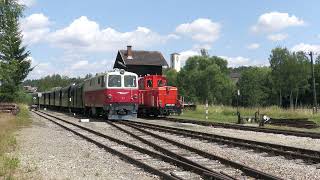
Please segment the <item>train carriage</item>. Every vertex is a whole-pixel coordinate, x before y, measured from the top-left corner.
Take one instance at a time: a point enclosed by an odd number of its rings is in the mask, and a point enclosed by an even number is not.
[[[56,107],[60,107],[61,105],[61,87],[56,87],[58,88],[54,88],[54,106]]]
[[[49,107],[50,103],[50,92],[46,92],[45,94],[44,92],[44,105],[45,107]]]
[[[70,94],[71,86],[68,86],[61,89],[61,100],[60,104],[61,102],[61,107],[64,108],[70,108]]]
[[[39,104],[37,104],[37,105],[41,104],[39,105],[44,105],[45,98],[44,93],[41,93],[41,97],[39,99]]]
[[[55,96],[54,91],[50,91],[52,92],[49,92],[49,96],[50,100],[49,101],[49,105],[50,107],[54,107],[55,105]]]
[[[42,107],[61,109],[67,109],[73,112],[82,112],[86,114],[97,116],[104,116],[109,119],[131,119],[137,117],[138,103],[138,78],[137,74],[116,69],[106,73],[100,74],[94,77],[87,79],[82,83],[78,84],[74,84],[63,88],[56,88],[49,92],[43,92],[39,102]]]
[[[71,103],[70,107],[71,106],[73,110],[80,112],[82,112],[84,107],[83,100],[83,88],[84,84],[82,83],[75,85],[71,87],[70,92]]]

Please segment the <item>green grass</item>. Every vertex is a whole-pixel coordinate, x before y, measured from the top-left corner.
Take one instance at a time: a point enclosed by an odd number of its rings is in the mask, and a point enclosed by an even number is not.
[[[270,117],[277,118],[308,118],[313,121],[320,125],[320,112],[317,114],[312,114],[312,109],[303,108],[294,110],[290,109],[283,109],[276,106],[269,106],[271,107],[253,108],[242,108],[244,107],[239,108],[242,117],[254,117],[254,113],[259,110],[260,114],[265,114]],[[237,121],[236,111],[237,111],[236,107],[224,106],[217,106],[209,106],[208,120],[210,121],[230,123],[236,123]],[[185,111],[181,117],[189,119],[194,119],[205,120],[205,105],[198,105],[196,111]]]
[[[15,116],[8,114],[0,114],[0,179],[13,179],[13,174],[14,176],[15,170],[19,164],[19,159],[15,157],[11,154],[12,155],[8,155],[15,150],[17,146],[17,142],[15,136],[15,132],[20,128],[30,124],[31,121],[28,109],[26,105],[19,105],[20,109],[19,115]]]

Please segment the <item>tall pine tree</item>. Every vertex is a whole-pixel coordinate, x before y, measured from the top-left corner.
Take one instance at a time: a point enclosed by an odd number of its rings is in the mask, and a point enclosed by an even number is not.
[[[31,63],[28,59],[30,52],[26,50],[26,46],[22,45],[22,36],[19,25],[19,20],[22,16],[23,11],[24,7],[15,0],[0,0],[0,64],[0,101],[14,101],[14,98],[19,90],[19,86],[23,80],[27,77],[28,73],[32,70]]]

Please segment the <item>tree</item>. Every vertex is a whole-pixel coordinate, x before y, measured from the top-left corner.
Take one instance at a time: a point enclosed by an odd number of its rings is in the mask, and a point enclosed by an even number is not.
[[[272,80],[274,89],[279,93],[279,105],[282,106],[282,99],[288,97],[290,102],[290,107],[294,107],[294,95],[295,97],[295,105],[297,105],[299,93],[304,92],[308,87],[308,80],[310,76],[309,65],[308,59],[303,52],[297,52],[291,53],[285,48],[276,47],[278,48],[273,49],[269,59],[270,63]]]
[[[172,86],[177,86],[177,76],[178,72],[174,69],[170,68],[166,69],[165,69],[163,73],[166,76],[167,80],[167,85]]]
[[[65,87],[74,83],[76,84],[84,81],[84,79],[79,77],[75,78],[70,78],[67,76],[62,76],[58,74],[52,74],[54,75],[49,75],[40,79],[34,80],[27,80],[23,82],[23,85],[27,86],[27,85],[31,86],[36,87],[39,92],[51,90],[52,88],[59,87]]]
[[[31,63],[28,59],[30,52],[26,50],[26,46],[22,46],[22,37],[21,32],[19,29],[19,19],[22,15],[23,11],[23,6],[19,5],[16,0],[0,0],[0,11],[1,17],[0,28],[0,70],[1,74],[0,101],[13,101],[15,96],[19,89],[19,86],[26,77],[31,70]]]
[[[232,95],[234,90],[234,85],[229,76],[229,71],[227,67],[227,61],[219,57],[214,56],[210,57],[199,56],[195,56],[189,58],[186,62],[186,64],[177,75],[177,84],[179,91],[181,95],[185,96],[186,99],[203,103],[207,100],[211,103],[218,104],[230,104],[232,99]]]
[[[245,69],[242,73],[238,82],[237,85],[241,93],[241,104],[245,106],[249,106],[253,107],[263,105],[268,105],[269,102],[270,104],[269,96],[270,98],[271,89],[270,84],[269,77],[271,73],[271,69],[267,67],[252,67]]]

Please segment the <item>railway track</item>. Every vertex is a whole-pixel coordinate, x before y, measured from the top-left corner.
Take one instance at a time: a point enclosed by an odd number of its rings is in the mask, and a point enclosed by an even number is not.
[[[175,118],[163,118],[164,120],[182,123],[190,123],[199,125],[210,126],[226,128],[231,129],[236,129],[240,130],[249,131],[260,132],[277,134],[290,135],[300,137],[308,137],[316,139],[320,139],[320,133],[308,132],[297,131],[291,130],[285,130],[270,128],[256,127],[239,125],[237,124],[232,124],[215,122],[203,121],[198,120],[194,120]]]
[[[125,123],[135,126],[138,126],[145,129],[151,129],[162,132],[194,138],[201,140],[205,140],[210,142],[219,143],[240,147],[244,147],[244,148],[257,150],[261,152],[266,152],[272,155],[280,155],[285,157],[289,159],[299,159],[303,160],[306,164],[316,164],[320,163],[320,151],[318,151],[307,149],[299,148],[288,146],[268,143],[243,139],[226,136],[218,135],[185,129],[172,127],[142,122],[132,121],[126,121]]]
[[[132,125],[127,122],[118,122],[126,127],[122,127],[117,123],[107,122],[112,125],[118,129],[139,140],[151,146],[165,154],[175,156],[175,158],[187,161],[191,160],[203,167],[211,169],[222,169],[224,170],[219,172],[235,179],[248,179],[252,178],[261,179],[279,179],[278,177],[271,175],[249,167],[233,161],[226,159],[192,147],[167,138],[161,136],[155,133],[147,131],[140,127],[136,125]],[[172,154],[175,153],[175,155]]]
[[[61,126],[61,122],[68,126],[73,126],[68,128],[78,133],[78,130],[85,131],[100,137],[105,138],[114,143],[118,143],[112,147],[117,147],[121,145],[123,147],[115,149],[109,146],[107,150],[112,152],[123,157],[148,171],[165,179],[237,179],[242,178],[273,179],[280,179],[274,176],[254,169],[229,160],[218,158],[215,156],[199,150],[193,149],[190,147],[181,148],[183,145],[161,137],[161,139],[154,134],[152,135],[145,132],[141,129],[138,130],[134,125],[124,124],[116,124],[113,122],[108,122],[110,125],[140,141],[148,146],[152,147],[156,151],[151,151],[142,147],[137,146],[133,144],[109,137],[106,135],[88,128],[84,127],[51,114],[41,112],[38,114],[57,124],[57,121],[61,121],[59,126]],[[153,166],[146,163],[155,162],[158,164],[164,164],[160,167],[151,167]],[[141,154],[137,154],[140,159],[135,159],[129,155],[132,154],[136,154],[136,150]],[[215,171],[220,167],[223,166],[224,171]],[[128,127],[126,128],[119,127],[125,125]],[[76,130],[71,128],[76,126]],[[234,174],[239,174],[235,178]],[[127,124],[127,121],[122,122]],[[171,145],[171,148],[166,147]],[[161,140],[161,146],[159,144]]]
[[[148,172],[156,175],[164,179],[212,179],[229,180],[234,178],[222,173],[218,172],[202,167],[191,161],[190,162],[186,162],[158,152],[147,149],[149,148],[140,147],[134,144],[118,139],[112,137],[102,133],[67,120],[47,113],[39,112],[34,112],[38,115],[69,131],[96,145],[101,148],[126,160],[129,162],[134,164]]]

